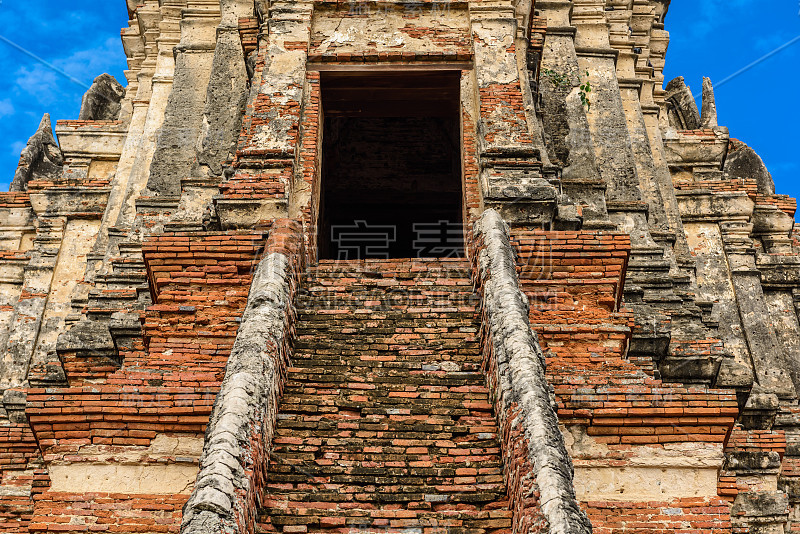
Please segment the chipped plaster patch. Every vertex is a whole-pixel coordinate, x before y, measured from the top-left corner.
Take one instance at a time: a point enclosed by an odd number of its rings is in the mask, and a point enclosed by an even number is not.
[[[717,496],[717,479],[718,471],[717,467],[701,468],[621,467],[584,467],[576,466],[574,484],[578,500],[583,502],[592,501],[657,501],[680,498],[696,498],[705,497],[712,498]]]
[[[50,465],[51,492],[80,493],[120,493],[137,495],[148,494],[172,495],[177,494],[190,494],[193,489],[199,466],[190,464],[139,465],[99,464],[76,463],[69,465]]]

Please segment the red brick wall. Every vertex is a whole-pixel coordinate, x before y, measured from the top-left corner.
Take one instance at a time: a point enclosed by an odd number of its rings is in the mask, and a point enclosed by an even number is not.
[[[732,431],[724,449],[727,454],[748,453],[767,453],[772,452],[777,453],[782,462],[780,474],[784,477],[788,478],[799,477],[800,473],[795,472],[795,466],[792,459],[787,459],[783,462],[786,449],[786,438],[784,430],[745,430],[742,426],[737,424]],[[754,481],[763,482],[763,476],[753,477],[751,472],[746,475],[738,476],[735,470],[724,470],[720,472],[719,485],[719,494],[729,502],[733,502],[740,492],[759,491],[764,488],[753,487],[749,484]]]
[[[34,436],[26,422],[15,422],[11,420],[0,426],[0,485],[7,489],[15,488],[20,495],[15,495],[5,492],[0,498],[0,532],[16,533],[25,532],[32,515],[34,504],[32,498],[25,494],[33,489],[34,479],[32,472],[41,460],[38,447]]]
[[[604,436],[607,441],[617,443],[663,443],[689,441],[723,442],[738,412],[735,394],[723,391],[663,385],[628,360],[625,355],[632,325],[630,313],[620,309],[622,283],[624,279],[630,242],[627,235],[601,234],[578,232],[514,231],[514,237],[519,255],[518,268],[523,289],[531,301],[530,321],[548,355],[548,377],[555,388],[559,406],[559,416],[565,424],[590,424],[589,435]]]
[[[682,532],[696,534],[727,534],[731,532],[730,510],[727,502],[720,499],[682,499],[665,502],[587,502],[587,510],[594,526],[594,534],[634,533],[639,534],[662,534],[674,532]]]
[[[255,17],[247,17],[238,19],[238,29],[245,58],[247,58],[252,52],[257,50],[258,46],[259,20]]]
[[[309,71],[307,75],[307,84],[306,99],[301,126],[301,141],[299,161],[304,182],[311,192],[310,202],[301,208],[302,214],[302,221],[305,228],[304,237],[304,244],[308,263],[316,262],[317,254],[318,214],[320,198],[320,180],[319,157],[322,129],[320,75],[318,71]]]
[[[29,194],[26,192],[0,192],[0,208],[22,208],[31,207]]]
[[[621,291],[626,272],[630,241],[627,235],[584,232],[552,232],[515,230],[513,235],[518,254],[518,270],[523,288],[531,302],[530,319],[547,357],[547,376],[555,391],[560,422],[565,426],[580,425],[595,441],[608,447],[615,466],[624,466],[637,447],[660,448],[665,444],[691,442],[724,443],[738,413],[735,395],[731,392],[663,384],[625,356],[632,326],[632,315],[622,307]],[[627,532],[658,533],[684,529],[688,532],[727,533],[731,530],[729,505],[724,499],[672,500],[665,502],[584,502],[597,533],[612,534]]]
[[[471,227],[476,218],[473,214],[477,212],[481,206],[477,141],[475,132],[476,126],[474,121],[463,104],[461,105],[462,151],[462,164],[464,200],[464,219],[467,230]],[[461,79],[471,76],[470,72],[464,71]]]
[[[131,533],[179,533],[181,509],[188,496],[148,495],[135,495],[104,493],[69,494],[63,493],[47,493],[37,499],[36,510],[28,532],[108,532]]]
[[[504,129],[507,123],[514,123],[510,128],[518,134],[517,142],[529,145],[532,141],[529,135],[521,87],[518,81],[510,84],[493,84],[479,89],[480,99],[480,113],[483,118],[488,118],[492,116],[503,117]],[[485,133],[484,138],[486,143],[490,144],[495,141],[496,129],[489,127]],[[508,53],[514,53],[513,44]],[[491,119],[486,121],[491,125]]]
[[[263,252],[265,237],[262,233],[226,233],[188,234],[171,233],[151,238],[142,246],[154,304],[143,313],[143,336],[128,349],[121,351],[122,364],[119,368],[108,360],[83,360],[66,353],[63,360],[70,386],[62,388],[32,388],[28,390],[27,415],[45,461],[75,463],[92,460],[92,455],[81,452],[87,445],[111,455],[148,446],[158,433],[203,435],[247,298],[253,269]],[[75,531],[103,530],[92,526],[98,522],[113,525],[119,532],[160,532],[177,531],[180,520],[180,509],[188,496],[105,495],[65,494],[46,491],[36,499],[32,531],[56,531],[66,526]],[[175,463],[177,457],[159,460]],[[280,243],[277,228],[274,243]]]

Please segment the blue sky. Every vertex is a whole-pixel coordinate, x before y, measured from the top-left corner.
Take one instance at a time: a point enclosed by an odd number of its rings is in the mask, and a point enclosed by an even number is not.
[[[0,190],[7,191],[17,165],[20,153],[29,138],[36,130],[43,114],[49,112],[53,121],[60,119],[77,119],[82,96],[95,77],[104,72],[110,73],[126,86],[124,73],[126,62],[120,38],[120,29],[127,26],[128,15],[125,0],[0,0],[0,36],[13,42],[62,70],[83,84],[78,84],[15,49],[0,39]]]
[[[120,28],[127,25],[127,11],[123,0],[0,0],[0,37],[8,39],[44,59],[83,83],[79,85],[0,41],[0,189],[7,190],[26,139],[34,133],[43,113],[50,112],[53,120],[77,118],[83,93],[97,75],[108,72],[124,83],[125,60],[119,37]],[[693,90],[699,91],[703,74],[718,82],[800,34],[800,0],[672,0],[666,26],[672,36],[667,58],[666,80],[682,74]],[[800,125],[800,104],[796,96],[800,81],[800,46],[798,42],[716,89],[720,123],[729,127],[732,135],[753,146],[764,159],[775,179],[778,192],[800,197],[800,159],[796,145],[796,125]]]
[[[717,86],[715,92],[720,124],[728,127],[732,136],[752,146],[764,160],[775,181],[777,193],[800,197],[800,154],[795,137],[800,118],[800,104],[796,96],[800,81],[800,40],[723,85],[719,82],[800,35],[800,0],[672,0],[666,20],[666,29],[670,32],[671,40],[667,55],[665,75],[666,82],[681,74],[696,94],[701,88],[702,76],[708,76]]]

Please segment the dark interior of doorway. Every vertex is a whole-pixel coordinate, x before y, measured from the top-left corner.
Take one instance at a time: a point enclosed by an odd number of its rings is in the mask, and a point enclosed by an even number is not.
[[[352,72],[323,72],[321,78],[322,107],[324,115],[320,215],[319,257],[325,259],[452,257],[463,256],[461,141],[459,112],[460,76],[459,71],[407,72],[374,73]]]

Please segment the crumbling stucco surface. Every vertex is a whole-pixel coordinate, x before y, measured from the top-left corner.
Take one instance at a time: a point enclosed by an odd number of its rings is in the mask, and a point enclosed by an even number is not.
[[[438,54],[451,56],[455,59],[464,60],[469,48],[469,15],[464,5],[443,3],[422,4],[411,6],[393,3],[371,4],[365,3],[339,6],[325,5],[315,9],[312,24],[312,46],[310,52],[311,56],[341,53],[386,53],[399,51],[416,54]],[[355,11],[362,16],[348,16]]]

